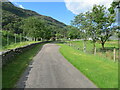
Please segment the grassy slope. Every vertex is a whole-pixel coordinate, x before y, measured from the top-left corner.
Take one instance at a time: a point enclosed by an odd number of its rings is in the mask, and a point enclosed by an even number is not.
[[[3,77],[3,88],[13,88],[15,84],[25,69],[28,65],[29,63],[37,52],[39,51],[42,46],[42,44],[38,44],[40,45],[36,45],[33,49],[32,47],[31,49],[26,51],[20,55],[16,56],[15,59],[12,60],[14,61],[8,64],[3,68],[3,73],[2,71]]]
[[[60,51],[67,60],[71,63],[79,70],[85,75],[99,87],[102,88],[117,88],[118,86],[118,64],[104,58],[101,58],[97,56],[86,54],[74,49],[73,48],[66,45],[61,44],[61,46]]]

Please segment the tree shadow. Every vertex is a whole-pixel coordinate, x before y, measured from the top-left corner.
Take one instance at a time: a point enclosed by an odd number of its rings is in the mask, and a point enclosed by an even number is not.
[[[106,52],[109,51],[113,52],[114,48],[117,50],[119,50],[119,48],[111,47],[106,47],[103,49],[104,48],[100,48],[96,51],[102,52]]]
[[[56,41],[51,42],[57,44],[61,44],[68,43],[66,41],[58,40]]]
[[[29,65],[25,71],[22,75],[21,77],[15,86],[17,88],[25,88],[27,79],[28,79],[28,76],[30,72],[33,67],[32,68],[33,61],[31,61]]]

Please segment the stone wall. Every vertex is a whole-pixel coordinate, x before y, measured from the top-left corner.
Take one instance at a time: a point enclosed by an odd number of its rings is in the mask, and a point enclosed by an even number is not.
[[[50,41],[44,41],[46,42],[42,42],[30,44],[25,46],[14,49],[6,51],[0,53],[0,57],[2,57],[2,66],[3,66],[10,62],[12,59],[13,58],[17,55],[20,54],[25,51],[35,46],[35,45],[49,42]]]

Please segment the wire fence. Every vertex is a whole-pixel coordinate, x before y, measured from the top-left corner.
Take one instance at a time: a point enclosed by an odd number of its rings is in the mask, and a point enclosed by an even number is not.
[[[101,48],[101,44],[99,43],[96,44],[96,54],[95,55],[99,56],[101,59],[101,57],[106,58],[110,60],[114,60],[112,61],[117,62],[119,58],[118,52],[119,54],[119,49],[117,45],[118,45],[116,40],[115,42],[116,44],[115,45],[111,43],[107,43],[105,49],[103,49]],[[67,41],[66,44],[71,47],[75,49],[83,52],[89,54],[94,54],[94,51],[93,44],[89,41],[86,42],[86,48],[84,47],[84,43],[81,39],[80,41]]]

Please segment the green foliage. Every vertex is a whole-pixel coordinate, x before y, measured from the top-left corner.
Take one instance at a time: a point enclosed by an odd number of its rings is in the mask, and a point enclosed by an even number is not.
[[[112,26],[115,21],[115,14],[111,14],[107,9],[106,11],[106,7],[103,6],[105,5],[99,6],[101,5],[94,5],[91,11],[86,12],[85,14],[81,13],[79,15],[75,16],[75,18],[72,22],[72,24],[78,28],[81,32],[82,33],[80,33],[83,39],[86,40],[90,37],[92,38],[94,45],[95,48],[95,44],[97,41],[98,39],[101,43],[104,50],[104,46],[105,42],[110,38],[108,37],[111,37],[115,31],[115,28]]]
[[[109,38],[110,37],[112,36],[115,31],[113,26],[112,28],[112,25],[115,21],[114,17],[115,19],[115,14],[110,14],[110,12],[106,11],[106,8],[102,5],[103,6],[97,5],[99,6],[95,5],[92,10],[93,14],[93,19],[96,24],[97,24],[97,28],[99,31],[98,32],[99,36],[98,37],[101,42],[103,48],[104,50],[104,45],[105,43]]]
[[[86,17],[85,14],[81,13],[78,15],[74,17],[76,18],[72,21],[72,25],[76,26],[80,31],[80,34],[83,38],[84,39],[86,40],[88,38],[89,34],[88,33],[87,34],[89,25]]]
[[[44,24],[43,21],[38,20],[38,18],[34,17],[30,17],[24,20],[23,21],[23,25],[21,26],[23,30],[24,34],[25,32],[28,37],[37,38],[43,38],[43,37],[45,30],[46,29]]]
[[[2,44],[3,48],[6,46],[8,45],[6,44],[10,45],[15,43],[15,34],[11,32],[5,31],[0,31],[2,34]],[[16,42],[20,42],[20,35],[16,34]],[[22,41],[23,41],[27,40],[22,36],[21,39],[22,37]],[[8,38],[8,42],[7,40]]]
[[[13,14],[10,12],[3,10],[3,11],[2,15],[3,13],[2,20],[2,29],[5,30],[17,33],[20,33],[19,29],[20,23],[20,21],[23,19],[17,16],[18,15]]]
[[[119,5],[119,2],[114,2],[113,0],[112,5],[113,7],[117,7],[115,6]]]
[[[68,26],[67,37],[71,39],[79,39],[80,37],[80,31],[76,28],[72,26]]]

